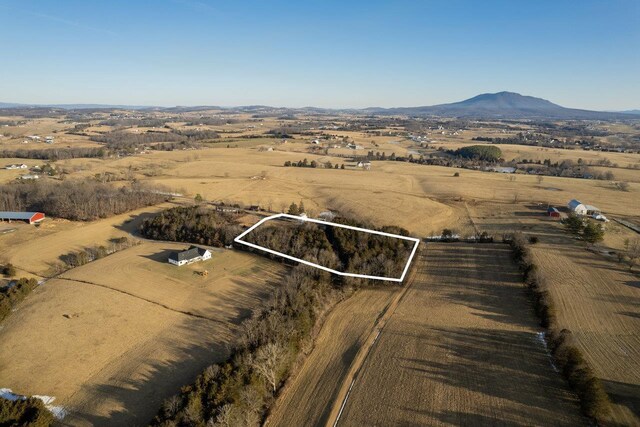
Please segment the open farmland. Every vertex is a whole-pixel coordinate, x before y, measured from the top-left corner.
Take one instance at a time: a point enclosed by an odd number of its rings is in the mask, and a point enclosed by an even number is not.
[[[72,270],[40,286],[6,321],[0,331],[0,384],[18,393],[56,396],[56,403],[71,411],[65,420],[72,425],[133,425],[147,423],[159,408],[162,400],[174,394],[207,366],[228,356],[228,346],[234,342],[239,322],[259,308],[284,270],[279,264],[249,254],[227,250],[214,250],[212,260],[180,268],[165,263],[169,251],[185,248],[183,244],[146,242]],[[194,273],[207,268],[210,274],[204,278]]]
[[[625,188],[612,181],[501,173],[390,160],[389,155],[453,159],[436,147],[451,149],[475,143],[473,136],[503,137],[537,125],[492,122],[475,129],[472,123],[373,118],[370,130],[356,117],[344,115],[323,118],[301,115],[294,120],[214,110],[202,113],[94,113],[82,135],[67,134],[76,124],[36,119],[7,131],[20,137],[0,138],[0,148],[8,150],[60,149],[84,145],[107,148],[105,155],[48,160],[8,157],[5,162],[55,166],[54,176],[40,176],[51,187],[61,181],[95,181],[118,188],[138,183],[158,184],[177,196],[170,202],[87,222],[48,217],[37,226],[5,222],[0,233],[0,265],[14,264],[18,277],[49,277],[64,255],[136,233],[142,220],[165,208],[198,204],[209,210],[222,203],[240,207],[239,224],[247,228],[266,215],[287,211],[291,203],[302,204],[311,219],[328,210],[372,228],[400,226],[416,237],[440,235],[445,228],[465,237],[485,231],[499,240],[503,234],[519,230],[541,239],[533,248],[541,268],[552,274],[560,327],[569,327],[614,401],[613,423],[638,424],[637,331],[637,273],[628,273],[609,252],[619,251],[638,234],[612,221],[592,254],[565,234],[561,225],[543,215],[548,204],[563,207],[572,198],[600,207],[609,218],[623,218],[639,223],[640,154],[499,145],[506,160],[543,159],[607,163],[590,169],[612,171]],[[330,422],[383,319],[388,322],[358,376],[340,424],[527,424],[526,420],[539,419],[541,424],[584,424],[562,377],[551,371],[520,283],[502,246],[428,245],[420,261],[420,273],[399,306],[395,305],[404,289],[361,288],[325,316],[309,358],[294,369],[297,375],[277,386],[263,405],[270,425],[321,425]],[[25,394],[49,394],[70,410],[69,425],[146,423],[158,410],[162,399],[191,384],[204,367],[228,357],[227,346],[242,334],[237,324],[273,293],[273,281],[283,286],[283,267],[261,255],[215,250],[211,261],[177,269],[164,263],[168,251],[186,244],[147,242],[69,271],[35,289],[0,326],[0,339],[10,344],[0,350],[0,386]],[[143,143],[122,148],[89,140],[113,132],[140,135],[202,130],[220,135],[189,145],[163,148]],[[319,258],[300,233],[293,233],[271,247]],[[359,273],[363,268],[354,259],[372,261],[358,243],[352,251],[339,258],[336,268]],[[22,142],[24,134],[46,134],[54,123],[56,143]],[[204,402],[203,421],[216,417],[225,402]],[[20,185],[18,170],[0,170],[0,182]],[[385,153],[387,160],[371,159],[370,170],[357,166],[371,151]],[[267,132],[297,128],[303,131],[286,136]],[[383,348],[399,348],[398,363]],[[180,413],[188,415],[193,408],[186,404]],[[193,271],[210,270],[206,278]],[[54,348],[40,358],[44,346]],[[502,127],[520,128],[503,134]]]
[[[557,244],[544,243],[534,246],[535,261],[551,280],[550,292],[557,303],[557,322],[560,328],[569,329],[606,389],[613,403],[611,421],[613,425],[640,425],[640,279],[623,266],[604,259],[599,255],[588,252],[574,243]]]
[[[560,375],[553,370],[545,349],[537,337],[538,329],[520,280],[520,275],[510,259],[510,250],[506,245],[430,244],[418,259],[418,271],[407,293],[391,316],[361,368],[343,411],[339,425],[489,425],[501,424],[524,425],[578,425],[586,423],[580,416],[578,404]]]
[[[49,276],[53,265],[59,262],[59,257],[64,254],[98,244],[104,244],[110,239],[129,236],[137,227],[144,218],[163,209],[175,205],[170,203],[140,209],[127,213],[103,219],[87,222],[68,221],[61,219],[47,219],[38,227],[28,226],[24,224],[16,223],[16,232],[0,235],[0,246],[12,249],[0,254],[0,262],[14,264],[19,271],[21,275]]]
[[[268,426],[319,426],[329,422],[331,408],[338,395],[343,380],[348,373],[350,367],[380,315],[390,303],[395,295],[400,291],[399,287],[387,286],[360,290],[339,305],[329,314],[316,340],[314,348],[294,378],[286,386],[267,422]]]

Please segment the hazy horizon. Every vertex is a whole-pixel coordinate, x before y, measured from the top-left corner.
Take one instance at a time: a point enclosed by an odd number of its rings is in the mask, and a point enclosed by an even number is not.
[[[331,2],[313,3],[263,2],[164,1],[148,6],[120,1],[96,4],[77,1],[42,4],[32,1],[0,0],[0,35],[7,59],[0,72],[0,102],[35,104],[92,104],[170,106],[216,105],[221,106],[264,105],[297,108],[309,106],[327,108],[406,107],[456,102],[484,93],[507,91],[543,98],[565,107],[604,111],[639,109],[640,91],[636,76],[640,74],[640,3],[626,0],[611,2],[587,1],[576,4],[543,1],[525,5],[502,1],[479,3],[468,1],[393,2]]]

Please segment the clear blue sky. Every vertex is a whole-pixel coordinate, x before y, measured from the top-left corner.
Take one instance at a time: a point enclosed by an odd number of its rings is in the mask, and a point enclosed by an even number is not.
[[[457,0],[421,1],[209,1],[205,0],[91,1],[0,0],[0,101],[34,103],[99,103],[149,105],[251,105],[346,107],[428,105],[461,100],[480,93],[506,90],[542,97],[565,106],[594,109],[640,109],[640,0],[468,1]]]

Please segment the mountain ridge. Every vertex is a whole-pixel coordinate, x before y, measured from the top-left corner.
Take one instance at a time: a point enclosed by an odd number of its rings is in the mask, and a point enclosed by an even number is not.
[[[74,110],[83,109],[123,109],[146,110],[189,111],[203,110],[210,108],[249,111],[269,110],[330,112],[334,111],[386,115],[400,115],[446,117],[489,119],[589,119],[596,120],[640,118],[640,111],[635,110],[623,111],[596,111],[563,107],[545,99],[520,94],[513,92],[503,91],[495,93],[485,93],[457,102],[428,106],[406,107],[372,107],[359,109],[349,108],[333,108],[307,107],[300,108],[274,107],[263,105],[255,105],[232,107],[206,106],[180,106],[170,107],[97,104],[36,104],[0,103],[0,108],[6,109],[19,108],[53,108]]]

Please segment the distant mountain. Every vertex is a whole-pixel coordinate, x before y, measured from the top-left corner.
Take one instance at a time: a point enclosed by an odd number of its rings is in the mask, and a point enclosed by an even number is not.
[[[525,96],[511,92],[499,92],[482,94],[460,102],[430,106],[394,108],[384,109],[385,108],[368,109],[369,112],[381,114],[402,114],[407,115],[474,118],[509,119],[611,119],[630,118],[631,114],[611,112],[604,112],[566,108],[544,99],[529,96]]]
[[[631,110],[622,112],[582,110],[562,107],[547,100],[506,91],[495,93],[487,93],[459,102],[429,106],[389,108],[375,107],[360,109],[337,109],[310,107],[298,108],[275,107],[263,105],[253,105],[233,107],[197,106],[187,106],[165,107],[95,104],[55,104],[41,105],[10,103],[0,103],[0,108],[47,108],[77,110],[82,109],[118,109],[141,110],[159,110],[169,112],[178,112],[201,111],[210,109],[245,112],[256,114],[302,114],[306,113],[321,114],[347,113],[356,114],[424,116],[493,119],[580,119],[601,120],[640,119],[640,110]]]

